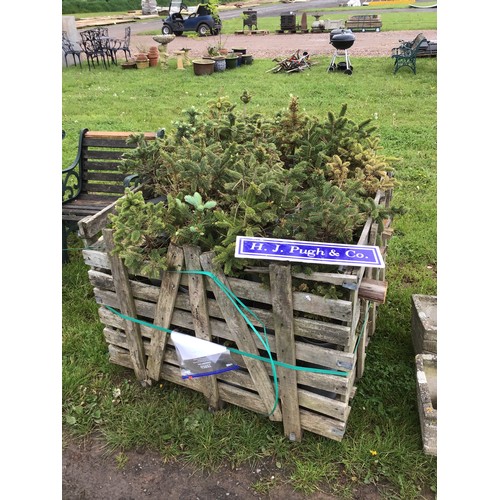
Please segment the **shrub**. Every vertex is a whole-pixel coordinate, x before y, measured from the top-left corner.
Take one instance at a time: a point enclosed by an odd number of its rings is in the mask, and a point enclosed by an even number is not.
[[[216,260],[228,275],[237,275],[249,262],[234,257],[236,235],[345,243],[355,242],[368,217],[382,219],[395,209],[381,209],[373,200],[376,191],[394,188],[393,165],[396,159],[379,155],[379,140],[368,119],[358,124],[346,117],[347,106],[343,106],[337,117],[330,111],[324,121],[300,112],[297,98],[292,96],[288,109],[269,119],[260,115],[235,114],[234,107],[225,97],[212,101],[204,113],[192,108],[185,111],[187,118],[176,123],[173,131],[159,141],[146,141],[136,136],[140,146],[128,153],[122,164],[123,173],[138,173],[143,185],[143,192],[128,192],[117,204],[116,215],[112,216],[117,251],[131,270],[156,275],[165,268],[164,255],[167,242],[199,245],[203,251],[215,250]],[[145,199],[162,200],[157,204],[148,203]]]

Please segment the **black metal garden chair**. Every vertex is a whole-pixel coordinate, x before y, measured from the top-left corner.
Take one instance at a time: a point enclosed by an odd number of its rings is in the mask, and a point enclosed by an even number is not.
[[[79,32],[82,38],[82,43],[81,45],[87,57],[88,64],[90,69],[90,62],[94,68],[96,63],[99,64],[101,60],[106,70],[111,62],[115,63],[114,55],[111,49],[111,40],[109,37],[107,28],[95,28]]]
[[[129,47],[130,43],[131,35],[131,27],[125,27],[125,35],[123,39],[114,39],[111,45],[111,49],[114,54],[114,60],[117,61],[117,54],[119,51],[123,51],[126,60],[128,61],[128,56],[132,57]]]
[[[81,56],[82,52],[84,52],[80,46],[70,40],[66,31],[62,31],[62,49],[64,53],[66,67],[68,67],[68,62],[67,57],[72,55],[75,66],[78,60],[81,69],[82,66],[81,63]]]

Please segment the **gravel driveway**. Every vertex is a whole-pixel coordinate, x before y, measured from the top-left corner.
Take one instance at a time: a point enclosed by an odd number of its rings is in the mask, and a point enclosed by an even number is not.
[[[317,55],[332,55],[334,50],[329,41],[329,32],[322,33],[288,34],[246,35],[223,35],[222,40],[227,48],[243,47],[256,58],[264,58],[287,57],[297,50],[309,52],[312,56]],[[423,30],[419,31],[355,32],[356,39],[348,54],[354,57],[390,57],[392,48],[399,46],[401,40],[409,41],[414,39],[421,31],[428,40],[437,40],[437,30]],[[219,41],[219,37],[191,38],[184,35],[173,40],[168,46],[169,53],[184,48],[190,48],[190,57],[199,57],[206,54],[208,45],[214,45]],[[148,46],[156,44],[151,36],[137,35],[133,34],[130,45],[132,54],[138,45]]]

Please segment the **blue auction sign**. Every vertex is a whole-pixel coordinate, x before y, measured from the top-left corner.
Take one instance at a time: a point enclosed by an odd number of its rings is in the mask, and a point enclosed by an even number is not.
[[[379,268],[385,268],[378,246],[337,244],[267,238],[237,236],[236,243],[235,257],[250,259],[263,259],[302,262],[337,265],[360,266]]]

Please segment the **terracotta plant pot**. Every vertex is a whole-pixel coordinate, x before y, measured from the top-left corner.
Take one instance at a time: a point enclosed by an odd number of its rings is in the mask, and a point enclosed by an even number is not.
[[[153,67],[158,65],[159,56],[158,55],[154,56],[155,55],[148,54],[149,66]]]
[[[215,61],[212,59],[199,59],[197,60],[192,60],[194,73],[196,76],[211,75],[214,71]]]
[[[140,53],[135,56],[135,58],[136,64],[138,69],[143,69],[149,67],[149,60],[146,54],[144,53]]]

